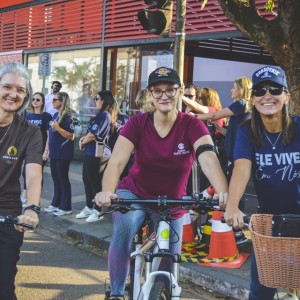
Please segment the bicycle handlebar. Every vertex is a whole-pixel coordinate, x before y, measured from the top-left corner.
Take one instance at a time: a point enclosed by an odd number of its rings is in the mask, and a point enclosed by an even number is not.
[[[244,216],[243,217],[243,221],[246,227],[247,226],[249,225],[250,217],[246,215]],[[226,222],[224,217],[220,217],[222,218],[220,219],[222,223],[226,223]]]
[[[19,223],[19,219],[16,217],[15,217],[8,215],[0,215],[0,224],[9,225],[15,225],[22,226],[31,230],[35,229],[32,227],[34,226],[24,223]]]

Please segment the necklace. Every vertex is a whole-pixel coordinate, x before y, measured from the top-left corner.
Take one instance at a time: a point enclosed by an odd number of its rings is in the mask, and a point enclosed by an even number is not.
[[[276,145],[282,133],[282,130],[277,137],[276,141],[273,143],[270,139],[265,130],[264,131],[265,135],[267,139],[272,146],[273,151],[274,150],[276,149]]]
[[[13,120],[9,125],[3,136],[0,141],[0,146],[1,144],[8,132],[13,122]]]

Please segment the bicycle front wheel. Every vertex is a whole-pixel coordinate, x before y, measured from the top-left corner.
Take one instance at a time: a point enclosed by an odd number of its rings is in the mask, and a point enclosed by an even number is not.
[[[150,291],[149,298],[149,299],[154,300],[170,300],[170,293],[168,285],[164,282],[160,281],[154,283]]]

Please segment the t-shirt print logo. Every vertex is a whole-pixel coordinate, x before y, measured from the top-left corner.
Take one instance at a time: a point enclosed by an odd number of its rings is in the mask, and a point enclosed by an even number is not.
[[[15,160],[16,162],[18,158],[17,155],[18,151],[16,147],[15,146],[11,146],[7,149],[6,154],[8,155],[3,155],[3,157],[2,157],[6,162],[8,164],[12,164]]]
[[[174,151],[174,155],[184,155],[190,153],[190,152],[189,150],[185,150],[185,147],[183,143],[179,143],[178,145],[178,149],[175,153]]]

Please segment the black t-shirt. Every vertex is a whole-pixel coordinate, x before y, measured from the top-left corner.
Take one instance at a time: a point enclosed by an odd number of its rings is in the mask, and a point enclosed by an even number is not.
[[[22,118],[16,114],[11,125],[12,126],[0,127],[0,142],[3,137],[3,139],[0,145],[0,213],[16,216],[20,215],[22,209],[20,199],[21,188],[19,179],[21,172],[23,160],[25,164],[32,163],[42,164],[42,152],[43,152],[41,131],[35,126]]]

